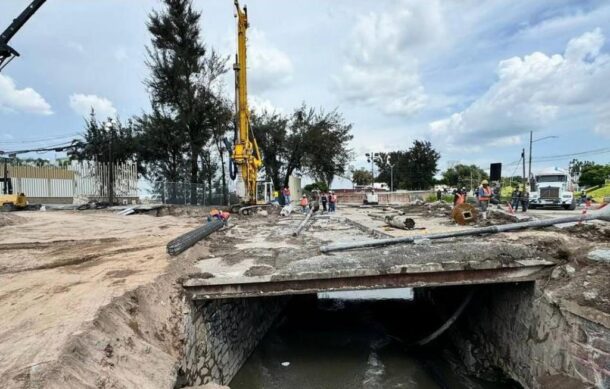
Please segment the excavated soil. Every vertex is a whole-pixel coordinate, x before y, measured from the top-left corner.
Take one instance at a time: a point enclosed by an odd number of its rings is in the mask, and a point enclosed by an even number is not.
[[[144,215],[120,216],[107,212],[29,212],[21,214],[21,224],[2,227],[3,240],[0,246],[0,380],[2,388],[168,388],[172,386],[181,348],[182,290],[175,280],[192,270],[193,259],[187,254],[174,258],[167,257],[165,246],[168,241],[198,225],[201,221],[195,218],[155,217]],[[206,251],[205,244],[201,244],[199,251]]]
[[[24,219],[15,214],[10,213],[1,213],[0,211],[0,228],[8,226],[11,226],[20,224],[24,222]]]

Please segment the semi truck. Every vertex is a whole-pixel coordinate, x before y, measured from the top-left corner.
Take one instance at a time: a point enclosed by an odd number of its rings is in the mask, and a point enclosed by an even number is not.
[[[530,196],[529,207],[532,209],[544,207],[562,207],[567,210],[574,210],[576,206],[576,199],[575,195],[577,188],[576,184],[570,174],[565,170],[558,168],[551,168],[540,171],[536,174],[534,184]]]

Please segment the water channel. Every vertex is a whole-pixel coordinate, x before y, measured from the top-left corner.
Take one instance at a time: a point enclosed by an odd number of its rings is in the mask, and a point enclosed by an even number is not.
[[[429,331],[426,315],[413,300],[411,290],[394,290],[365,296],[352,292],[341,295],[332,295],[300,297],[292,301],[281,317],[230,384],[231,389],[316,389],[397,388],[434,389],[439,388],[510,389],[520,387],[510,383],[481,381],[461,373],[457,357],[450,352],[442,337],[425,348],[412,346],[412,341]]]

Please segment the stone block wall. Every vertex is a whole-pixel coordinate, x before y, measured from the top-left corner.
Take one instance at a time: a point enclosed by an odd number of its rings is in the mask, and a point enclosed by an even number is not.
[[[491,375],[500,370],[507,376],[527,388],[540,388],[543,381],[554,376],[575,378],[584,383],[583,387],[610,388],[610,329],[579,314],[578,308],[567,309],[559,306],[532,283],[493,285],[482,287],[457,326],[453,328],[450,335],[470,373],[481,376]]]
[[[253,298],[214,300],[198,302],[193,302],[185,324],[185,355],[180,369],[181,381],[186,385],[198,385],[214,382],[218,384],[227,385],[239,370],[271,326],[288,301],[286,297],[266,297],[262,298]]]

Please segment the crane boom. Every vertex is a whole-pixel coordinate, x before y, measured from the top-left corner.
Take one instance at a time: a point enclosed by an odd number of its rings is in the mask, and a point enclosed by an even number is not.
[[[19,56],[19,54],[16,50],[9,46],[9,42],[14,36],[27,22],[47,0],[33,0],[30,4],[9,26],[0,36],[0,71],[4,68],[13,57]]]
[[[238,0],[234,0],[237,11],[237,26],[238,32],[236,61],[234,65],[235,77],[236,113],[237,129],[232,159],[239,168],[245,189],[243,195],[245,203],[256,204],[257,200],[257,183],[258,173],[262,165],[261,155],[257,143],[250,126],[250,114],[248,104],[247,81],[247,62],[246,31],[249,26],[248,21],[247,8],[240,8]]]

